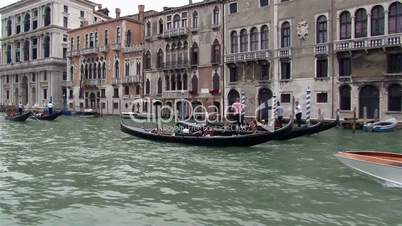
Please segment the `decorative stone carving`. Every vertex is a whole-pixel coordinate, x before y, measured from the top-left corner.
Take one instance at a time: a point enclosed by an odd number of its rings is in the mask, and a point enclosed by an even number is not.
[[[299,39],[302,40],[306,40],[308,36],[308,30],[309,28],[308,23],[304,20],[303,20],[299,22],[297,26],[297,34]]]

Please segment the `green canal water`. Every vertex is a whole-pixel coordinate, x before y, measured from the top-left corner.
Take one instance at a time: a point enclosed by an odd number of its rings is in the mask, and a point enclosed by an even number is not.
[[[334,154],[340,150],[381,150],[402,152],[402,132],[387,134],[352,133],[348,131],[335,129],[312,137],[307,137],[285,142],[273,142],[247,149],[239,148],[215,149],[155,143],[137,139],[119,132],[119,118],[111,117],[96,119],[86,119],[74,117],[63,117],[54,122],[29,121],[25,123],[6,122],[0,115],[0,226],[30,225],[61,226],[103,226],[156,225],[187,226],[191,225],[242,226],[278,225],[283,226],[306,225],[355,225],[369,226],[402,225],[402,188],[382,183],[355,173],[342,165],[335,159]]]

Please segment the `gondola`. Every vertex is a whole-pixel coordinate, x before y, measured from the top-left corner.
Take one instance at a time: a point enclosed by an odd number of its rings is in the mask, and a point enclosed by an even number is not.
[[[35,119],[48,121],[52,121],[56,119],[63,114],[63,111],[59,111],[57,112],[52,113],[54,114],[39,116],[33,116]]]
[[[253,146],[267,142],[284,135],[288,133],[292,130],[293,124],[293,120],[291,120],[288,125],[274,132],[269,132],[255,133],[247,135],[221,136],[204,136],[184,135],[162,134],[153,133],[151,130],[143,129],[145,128],[132,127],[121,121],[121,131],[136,137],[140,138],[159,142],[176,143],[198,146],[223,147],[248,147]]]
[[[31,112],[27,112],[19,115],[11,116],[6,116],[5,119],[10,121],[23,122],[27,120],[32,114]]]
[[[288,140],[304,136],[316,134],[333,128],[337,126],[338,122],[338,119],[337,121],[329,122],[319,122],[311,126],[294,127],[291,132],[280,137],[274,140],[285,141],[283,140]]]

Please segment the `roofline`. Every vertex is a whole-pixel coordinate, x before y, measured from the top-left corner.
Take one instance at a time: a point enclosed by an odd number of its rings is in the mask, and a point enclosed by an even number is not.
[[[17,8],[19,6],[23,4],[32,2],[33,4],[32,0],[20,0],[16,2],[8,5],[1,8],[0,9],[0,14],[4,14],[5,11],[9,11],[13,9],[13,8]],[[87,0],[73,0],[71,1],[75,1],[86,4],[93,7],[93,9],[96,9],[94,8],[100,5],[100,4]],[[35,0],[38,1],[40,0]]]
[[[75,29],[71,29],[67,32],[70,33],[82,30],[89,28],[98,26],[110,23],[121,21],[125,20],[131,22],[141,25],[143,25],[144,24],[138,21],[128,17],[129,16],[123,16],[125,17],[121,17],[110,20],[104,21],[105,22],[96,23],[81,27]]]
[[[207,5],[219,3],[222,3],[226,0],[211,0],[207,1],[206,0],[199,2],[182,6],[176,7],[171,7],[170,9],[158,12],[155,13],[151,15],[145,16],[145,18],[150,18],[159,16],[167,14],[188,9],[190,9]]]

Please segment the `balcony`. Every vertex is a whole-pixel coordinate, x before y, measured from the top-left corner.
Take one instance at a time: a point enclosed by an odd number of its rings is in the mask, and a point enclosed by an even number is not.
[[[164,38],[173,38],[177,37],[184,36],[188,35],[189,31],[188,28],[177,28],[173,29],[170,29],[172,30],[165,31],[161,37]]]
[[[162,94],[162,98],[167,99],[187,99],[191,96],[190,95],[189,91],[164,91]]]
[[[128,75],[130,76],[126,76],[122,79],[122,83],[125,84],[137,83],[141,82],[140,76],[138,75]]]
[[[291,53],[292,54],[291,48],[280,48],[282,49],[277,49],[277,57],[282,58],[287,58],[291,57]]]
[[[79,56],[80,52],[79,50],[68,50],[67,52],[67,56],[70,57],[72,57]]]
[[[99,47],[99,52],[105,53],[106,52],[109,50],[109,46],[107,45],[106,45],[102,47]]]
[[[140,52],[144,50],[144,46],[141,44],[137,44],[139,45],[135,45],[125,46],[124,49],[124,53],[131,53]]]
[[[329,45],[328,43],[324,43],[322,44],[318,44],[315,46],[314,47],[314,51],[315,55],[328,55],[329,53]]]
[[[112,50],[116,51],[120,51],[121,49],[121,43],[114,43],[112,46]]]
[[[19,62],[19,63],[6,64],[0,65],[0,72],[3,71],[13,70],[18,69],[24,69],[33,67],[38,66],[45,66],[49,64],[57,64],[65,66],[67,62],[66,59],[58,58],[43,58],[45,59],[40,59],[28,61]]]
[[[379,48],[394,47],[401,46],[402,42],[402,33],[397,35],[377,36],[373,37],[369,37],[353,39],[337,41],[334,45],[335,51],[339,52],[344,51],[363,50]]]
[[[72,87],[73,86],[72,81],[69,81],[63,80],[61,84],[63,87]]]
[[[101,81],[98,79],[87,79],[89,80],[85,80],[85,85],[88,86],[97,86],[101,84]]]
[[[122,82],[120,82],[120,78],[113,78],[112,81],[112,85],[118,85]]]
[[[260,51],[243,52],[239,53],[229,54],[225,56],[225,63],[232,63],[243,62],[251,61],[266,60],[270,60],[268,59],[272,58],[272,51],[268,50],[262,50]]]
[[[83,55],[98,54],[99,52],[99,48],[97,47],[88,47],[90,48],[86,48],[80,51],[81,54]]]
[[[178,62],[175,61],[171,62],[162,63],[159,68],[163,70],[176,70],[185,69],[189,67],[189,61],[185,60],[184,61]]]

